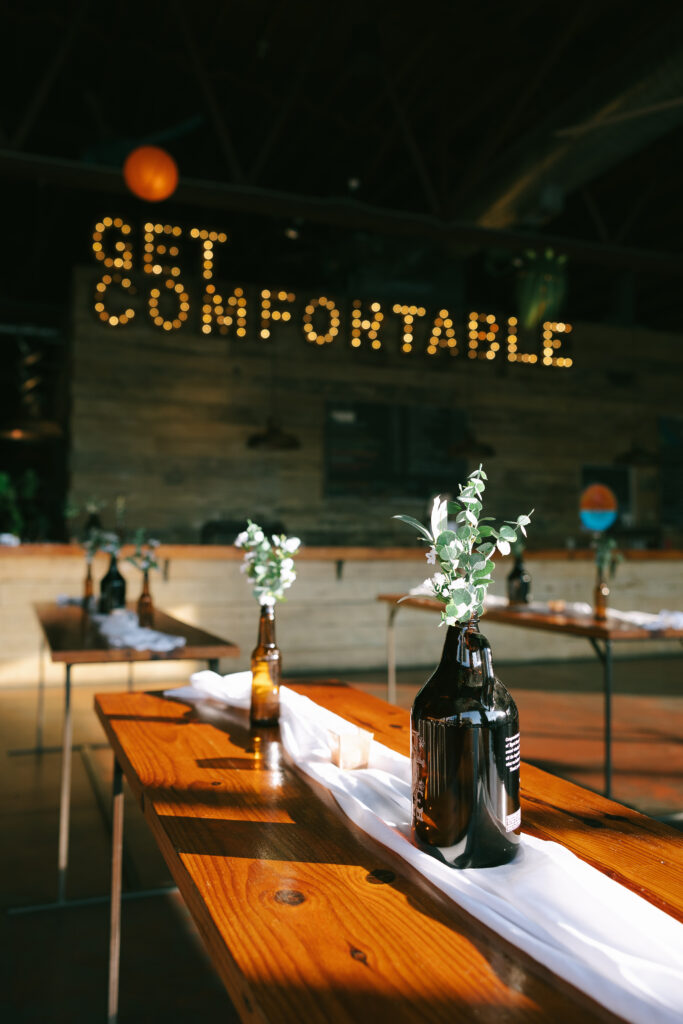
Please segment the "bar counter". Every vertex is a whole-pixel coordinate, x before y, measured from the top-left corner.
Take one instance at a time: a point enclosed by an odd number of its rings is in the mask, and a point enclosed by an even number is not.
[[[297,556],[298,579],[276,611],[278,640],[287,672],[341,672],[346,669],[385,669],[385,609],[376,602],[377,593],[406,593],[430,575],[422,547],[304,547]],[[225,670],[246,667],[256,636],[259,612],[240,569],[242,551],[230,545],[172,545],[162,545],[158,551],[160,571],[151,573],[151,591],[156,604],[177,617],[219,635],[228,635],[243,650],[240,661]],[[32,602],[55,600],[58,595],[80,596],[84,574],[84,554],[78,544],[24,544],[14,548],[0,546],[0,686],[35,685],[38,677],[39,634],[32,608]],[[611,586],[611,607],[655,612],[683,607],[681,581],[682,550],[627,550]],[[584,549],[527,551],[524,556],[533,579],[533,598],[591,602],[595,576],[592,551]],[[564,637],[526,633],[490,623],[486,628],[497,662],[577,658],[577,647]],[[430,616],[406,616],[397,638],[397,658],[402,666],[434,667],[444,638]],[[114,665],[82,671],[78,681],[124,682],[124,670]],[[128,583],[128,600],[138,599],[141,574],[124,559],[133,549],[124,547],[119,565]],[[504,595],[511,559],[499,559],[491,592]],[[162,677],[169,681],[169,667],[146,665],[135,671],[146,685]],[[107,564],[107,556],[99,554],[93,569],[96,593]],[[47,666],[46,683],[61,685],[61,676],[54,666]],[[191,663],[174,666],[178,681],[187,678]],[[653,653],[671,653],[671,646],[654,642],[648,649]],[[626,642],[619,648],[622,656],[637,654]]]

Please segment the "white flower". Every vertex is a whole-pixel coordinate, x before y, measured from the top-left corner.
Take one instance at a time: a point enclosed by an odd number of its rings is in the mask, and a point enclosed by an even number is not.
[[[264,540],[265,536],[262,530],[258,529],[254,531],[254,533],[251,539],[253,543],[259,543]]]
[[[283,546],[285,551],[292,554],[296,552],[299,548],[301,544],[301,540],[297,537],[286,538]]]
[[[431,519],[432,537],[435,542],[439,535],[446,528],[447,522],[447,499],[441,501],[440,494],[434,498],[432,510]]]
[[[248,539],[248,535],[247,531],[243,531],[239,533],[234,542],[235,547],[242,547]]]
[[[432,546],[426,553],[426,559],[429,564],[436,565],[436,549]]]
[[[294,562],[292,558],[289,557],[282,560],[281,566],[283,571],[286,572],[292,569],[294,565]]]

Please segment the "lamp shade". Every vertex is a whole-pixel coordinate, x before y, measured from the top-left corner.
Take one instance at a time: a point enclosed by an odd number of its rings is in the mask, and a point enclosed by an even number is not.
[[[174,158],[164,150],[155,146],[141,146],[130,152],[124,163],[123,174],[127,187],[137,196],[145,200],[153,202],[161,201],[172,195],[178,185],[178,169]]]

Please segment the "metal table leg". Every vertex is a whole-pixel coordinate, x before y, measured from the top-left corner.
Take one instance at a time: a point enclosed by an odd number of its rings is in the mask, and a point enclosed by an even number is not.
[[[43,753],[44,715],[45,685],[45,663],[46,641],[44,635],[41,634],[41,639],[39,649],[39,661],[38,692],[36,722],[36,753]]]
[[[118,1016],[121,908],[122,882],[124,803],[122,770],[118,762],[114,757],[114,768],[112,802],[112,859],[111,882],[109,960],[108,995],[108,1024],[116,1024]]]
[[[63,731],[60,809],[59,829],[58,872],[58,903],[63,903],[65,899],[68,857],[70,802],[72,750],[71,682],[71,664],[65,664],[65,697]]]
[[[209,670],[214,672],[219,673],[219,658],[208,658],[207,661],[207,665]]]
[[[597,639],[590,637],[590,642],[603,666],[604,680],[604,776],[605,785],[604,796],[611,798],[612,766],[611,739],[612,685],[613,679],[612,648],[610,639],[604,639],[602,648]]]
[[[395,704],[397,699],[396,688],[396,659],[395,636],[395,618],[399,609],[399,605],[392,605],[389,609],[387,628],[387,699],[389,703]]]

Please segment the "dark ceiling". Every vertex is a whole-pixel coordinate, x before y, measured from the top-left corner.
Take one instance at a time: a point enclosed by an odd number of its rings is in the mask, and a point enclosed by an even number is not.
[[[568,302],[573,319],[615,320],[679,329],[678,293],[683,272],[678,236],[683,226],[679,168],[683,127],[683,3],[605,1],[548,4],[546,0],[522,2],[322,3],[272,0],[72,3],[13,3],[2,17],[4,83],[0,96],[0,174],[4,180],[2,217],[7,265],[0,284],[0,321],[55,323],[68,308],[71,265],[89,261],[89,228],[104,213],[115,209],[141,221],[150,207],[126,194],[119,172],[124,157],[137,143],[158,143],[175,155],[182,180],[176,196],[163,205],[165,219],[197,217],[231,233],[233,264],[245,280],[283,273],[293,285],[312,280],[344,284],[424,287],[457,279],[463,301],[512,288],[518,253],[551,244],[569,254]]]

